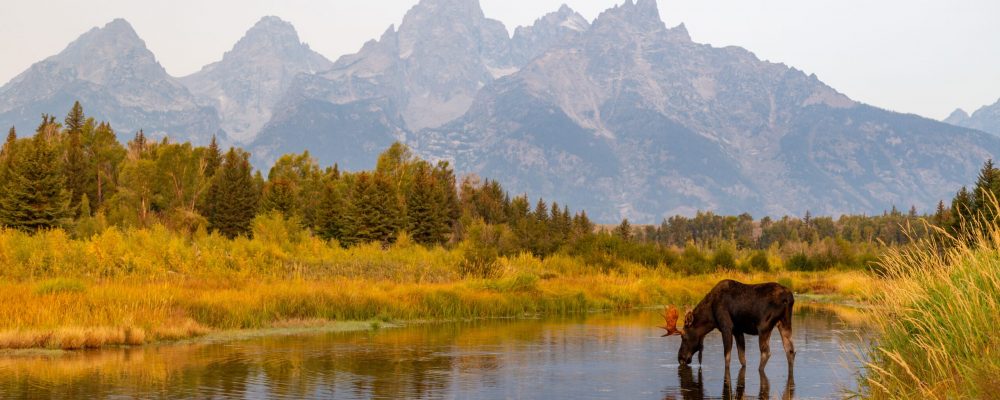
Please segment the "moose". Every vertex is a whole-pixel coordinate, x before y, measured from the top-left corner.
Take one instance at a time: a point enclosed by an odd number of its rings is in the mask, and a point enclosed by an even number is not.
[[[777,283],[746,284],[731,280],[722,280],[692,310],[686,313],[683,328],[677,329],[677,322],[679,313],[676,307],[671,306],[665,310],[664,316],[666,324],[660,328],[667,330],[663,337],[679,335],[682,340],[678,355],[678,362],[682,365],[689,365],[695,352],[701,364],[704,337],[714,329],[718,329],[722,335],[726,366],[727,370],[730,363],[733,340],[735,338],[741,365],[746,366],[745,349],[745,335],[758,335],[761,355],[759,369],[763,371],[770,356],[769,336],[776,325],[779,329],[790,371],[794,363],[795,352],[792,336],[792,310],[794,299],[792,292],[787,288]]]

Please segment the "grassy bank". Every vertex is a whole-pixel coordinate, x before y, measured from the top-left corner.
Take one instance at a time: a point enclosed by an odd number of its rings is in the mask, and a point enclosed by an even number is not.
[[[464,279],[442,283],[402,283],[341,278],[321,280],[232,281],[210,284],[194,279],[169,282],[143,283],[124,281],[86,282],[74,280],[73,289],[65,291],[38,290],[52,286],[50,281],[0,284],[0,348],[50,348],[75,349],[188,338],[220,330],[265,328],[312,320],[331,321],[442,319],[490,317],[512,317],[537,314],[560,314],[600,310],[622,310],[642,306],[669,303],[694,303],[720,279],[734,278],[746,281],[782,280],[806,292],[859,295],[862,276],[856,273],[791,273],[778,276],[722,273],[696,276],[675,276],[652,273],[637,275],[617,275],[601,274],[543,279],[530,272],[520,272],[510,276],[491,279]]]
[[[880,399],[911,399],[994,398],[1000,390],[1000,335],[1000,229],[994,228],[987,233],[978,235],[970,242],[948,240],[946,245],[926,241],[909,248],[892,250],[885,257],[883,263],[885,274],[873,286],[879,290],[870,298],[872,319],[880,332],[877,346],[872,349],[860,380],[863,398]]]
[[[33,235],[1,230],[0,234],[0,348],[45,348],[74,349],[137,344],[188,338],[225,330],[279,327],[301,321],[341,321],[451,319],[575,313],[596,310],[621,310],[658,304],[695,302],[718,281],[727,277],[752,282],[776,280],[792,287],[798,292],[858,299],[868,290],[863,272],[799,272],[777,271],[765,273],[720,272],[684,276],[675,265],[646,265],[623,261],[593,265],[581,258],[558,254],[543,258],[525,254],[494,259],[489,277],[464,273],[466,260],[462,248],[427,247],[410,244],[404,237],[388,248],[377,244],[342,248],[310,236],[290,237],[280,231],[258,232],[253,239],[231,240],[212,235],[181,236],[164,229],[124,231],[110,229],[87,240],[73,240],[58,230]]]

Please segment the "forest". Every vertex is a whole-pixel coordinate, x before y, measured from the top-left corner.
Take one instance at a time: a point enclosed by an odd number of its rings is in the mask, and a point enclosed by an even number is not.
[[[692,217],[672,216],[658,225],[631,225],[627,219],[616,225],[594,225],[584,210],[572,211],[567,205],[508,193],[499,182],[476,176],[457,177],[447,161],[434,163],[418,158],[400,142],[383,151],[372,171],[341,171],[337,165],[322,167],[307,153],[282,155],[265,175],[251,167],[248,153],[238,148],[220,149],[214,138],[207,147],[148,138],[141,130],[126,144],[119,143],[110,124],[87,117],[77,102],[60,124],[54,116],[44,115],[34,134],[20,139],[12,126],[0,154],[0,223],[6,228],[29,233],[61,228],[71,238],[86,239],[112,228],[122,231],[161,226],[178,235],[210,234],[230,238],[252,236],[254,218],[276,214],[309,234],[344,248],[374,242],[390,245],[403,233],[417,245],[464,249],[464,272],[488,276],[497,257],[527,253],[543,258],[557,253],[581,258],[604,268],[615,268],[616,260],[627,260],[651,267],[663,266],[689,274],[731,269],[747,271],[853,269],[870,268],[882,248],[908,243],[926,233],[921,221],[944,227],[954,226],[951,209],[962,210],[969,216],[984,201],[985,193],[1000,189],[992,163],[988,162],[974,190],[961,189],[949,208],[942,202],[934,215],[919,215],[914,207],[904,214],[894,207],[880,215],[810,216],[754,219],[751,215],[723,216],[703,211]]]

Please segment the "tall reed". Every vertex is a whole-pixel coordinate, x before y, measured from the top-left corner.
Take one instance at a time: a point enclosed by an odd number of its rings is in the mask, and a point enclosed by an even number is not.
[[[859,378],[860,392],[858,397],[876,399],[923,399],[996,398],[1000,395],[1000,311],[1000,228],[994,223],[971,222],[967,234],[957,239],[940,230],[935,239],[923,240],[909,247],[890,250],[881,261],[881,272],[873,286],[879,291],[872,296],[871,318],[881,334],[867,356],[868,360]]]

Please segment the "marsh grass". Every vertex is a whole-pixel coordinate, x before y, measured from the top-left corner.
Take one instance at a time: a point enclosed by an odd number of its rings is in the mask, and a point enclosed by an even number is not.
[[[748,282],[782,280],[804,294],[864,296],[865,275],[860,272],[780,272],[764,273],[724,272],[696,275],[680,274],[674,265],[647,266],[622,260],[611,270],[562,253],[542,258],[522,253],[494,260],[495,273],[486,279],[461,273],[463,249],[428,248],[403,241],[387,247],[373,244],[344,248],[306,234],[271,242],[265,232],[258,232],[255,239],[240,238],[233,240],[207,234],[182,235],[159,226],[143,230],[107,230],[84,240],[72,239],[58,229],[32,235],[0,229],[0,348],[77,349],[183,339],[225,330],[279,328],[300,323],[320,325],[332,321],[379,321],[383,325],[391,321],[509,317],[544,314],[553,315],[600,310],[623,310],[666,303],[689,304],[698,301],[719,279],[732,278]]]
[[[889,251],[881,262],[881,274],[872,288],[870,315],[880,336],[867,355],[868,360],[859,378],[860,390],[858,397],[877,399],[912,399],[995,398],[1000,391],[1000,338],[1000,230],[995,224],[974,226],[967,238],[957,239],[940,230],[937,240],[923,240],[912,246]]]

